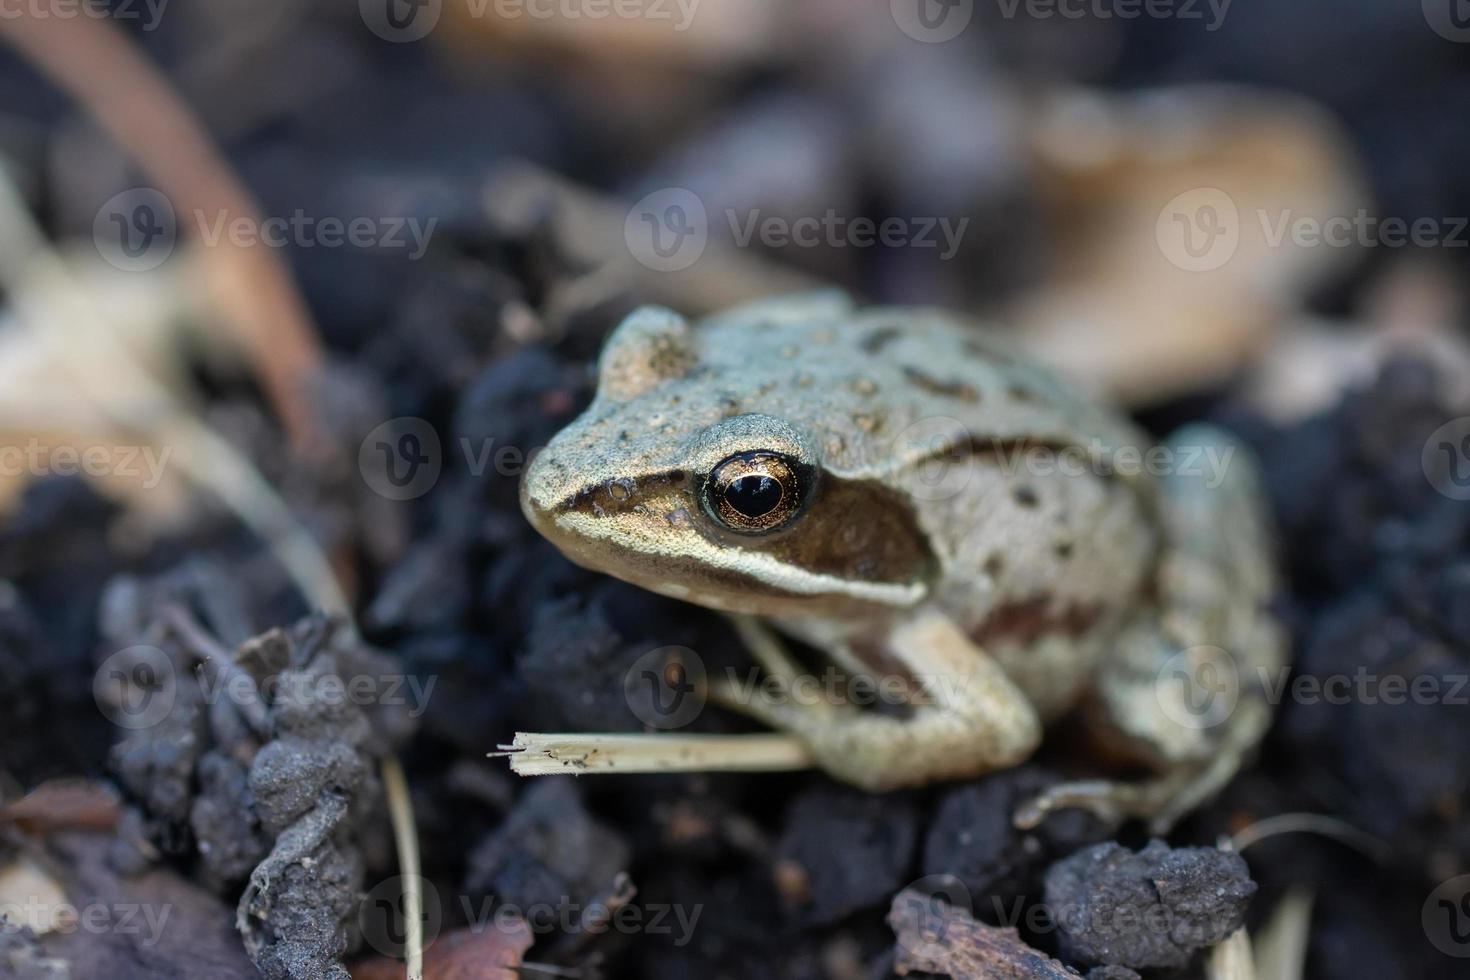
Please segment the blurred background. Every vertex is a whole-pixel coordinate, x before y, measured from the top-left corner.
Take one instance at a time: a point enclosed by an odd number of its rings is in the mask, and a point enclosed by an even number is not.
[[[936,873],[962,880],[983,920],[993,898],[1038,903],[1048,863],[1110,834],[1078,821],[1022,836],[1002,815],[1068,764],[1058,757],[982,783],[873,801],[812,775],[519,783],[483,754],[516,730],[640,730],[621,678],[650,649],[685,643],[713,663],[740,655],[715,618],[572,568],[524,526],[515,502],[523,462],[586,403],[598,345],[623,314],[650,300],[694,316],[762,296],[838,285],[866,302],[939,306],[984,319],[1158,433],[1195,418],[1230,426],[1261,454],[1288,577],[1281,603],[1301,676],[1431,677],[1438,695],[1426,702],[1288,700],[1258,764],[1178,836],[1205,846],[1275,814],[1313,812],[1334,831],[1262,842],[1248,856],[1259,891],[1248,924],[1300,953],[1261,977],[1456,976],[1470,950],[1470,707],[1449,694],[1470,670],[1470,431],[1465,333],[1470,275],[1470,6],[1462,0],[505,0],[0,0],[0,700],[12,726],[0,750],[4,843],[0,898],[53,896],[0,943],[0,974],[338,977],[387,976],[404,942],[359,915],[362,894],[400,898],[379,763],[403,758],[436,902],[431,932],[467,936],[475,963],[523,964],[521,976],[868,978],[896,968],[887,904],[904,885]],[[191,684],[218,675],[362,670],[421,683],[419,700],[307,727],[280,702],[222,708]],[[577,928],[461,932],[486,899],[518,908],[660,903],[705,911],[682,943],[648,928],[593,936]],[[55,927],[49,908],[77,894],[190,911],[157,939]],[[291,828],[311,840],[311,872],[276,845]],[[1026,938],[1086,971],[1052,929]],[[357,620],[337,634],[309,614],[319,607]],[[140,690],[168,693],[168,709],[150,715]],[[283,803],[285,786],[327,794]]]

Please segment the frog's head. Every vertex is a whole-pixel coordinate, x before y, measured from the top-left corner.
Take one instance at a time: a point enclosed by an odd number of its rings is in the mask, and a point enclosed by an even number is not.
[[[849,478],[824,468],[815,437],[796,420],[743,411],[732,415],[716,394],[720,370],[702,366],[695,332],[675,313],[651,308],[635,312],[611,337],[600,361],[598,390],[592,406],[534,458],[521,484],[522,509],[535,528],[574,561],[657,592],[715,608],[769,615],[819,615],[912,605],[924,597],[934,560],[908,501],[879,482]]]

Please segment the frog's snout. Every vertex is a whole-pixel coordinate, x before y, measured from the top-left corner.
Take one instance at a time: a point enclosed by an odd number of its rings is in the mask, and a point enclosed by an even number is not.
[[[565,470],[550,451],[543,450],[532,457],[522,477],[519,490],[521,510],[528,521],[540,534],[555,542],[555,515],[564,504],[568,495],[566,484]]]

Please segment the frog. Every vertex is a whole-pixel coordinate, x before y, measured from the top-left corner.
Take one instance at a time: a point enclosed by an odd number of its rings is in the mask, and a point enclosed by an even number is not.
[[[772,684],[742,687],[728,677],[707,680],[707,698],[799,740],[806,760],[840,781],[877,793],[980,776],[1020,765],[1036,753],[1046,729],[1067,720],[1114,776],[1063,780],[1019,808],[1016,824],[1032,827],[1056,809],[1083,808],[1114,824],[1136,816],[1163,830],[1219,791],[1258,747],[1272,712],[1257,680],[1282,668],[1287,644],[1271,605],[1277,585],[1270,524],[1257,466],[1244,445],[1221,429],[1196,422],[1154,444],[1130,419],[1029,357],[1002,330],[936,308],[859,306],[844,292],[761,299],[693,321],[666,307],[640,306],[612,331],[600,355],[592,403],[532,458],[519,487],[522,510],[530,525],[573,562],[653,592],[724,613]],[[795,641],[848,676],[899,677],[904,704],[888,711],[821,698],[781,697],[806,669],[788,650]],[[1123,465],[1163,450],[1174,466]],[[1227,710],[1201,713],[1199,703],[1212,697]],[[1190,459],[1228,460],[1216,473]]]

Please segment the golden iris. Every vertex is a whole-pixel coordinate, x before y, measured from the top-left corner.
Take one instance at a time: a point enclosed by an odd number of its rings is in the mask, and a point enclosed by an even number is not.
[[[783,525],[800,508],[803,486],[797,467],[783,455],[767,451],[754,451],[729,456],[714,468],[707,482],[707,504],[712,515],[729,529],[750,533],[770,531]]]

